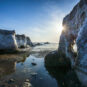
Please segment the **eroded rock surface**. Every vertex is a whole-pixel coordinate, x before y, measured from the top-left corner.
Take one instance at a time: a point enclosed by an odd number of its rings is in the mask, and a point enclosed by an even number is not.
[[[86,56],[87,51],[86,46],[87,48],[87,42],[86,44],[87,38],[86,39],[87,35],[86,32],[87,34],[87,1],[85,0],[80,0],[80,1],[73,9],[70,14],[65,17],[63,21],[64,30],[63,30],[60,38],[60,42],[58,51],[60,51],[64,53],[65,53],[66,56],[70,57],[72,64],[73,65],[77,64],[76,65],[78,68],[79,66],[81,70],[82,67],[82,69],[87,67],[86,61],[87,63],[87,54]],[[73,49],[73,45],[76,43],[77,45],[77,54],[78,54],[77,58],[75,58]]]
[[[27,48],[25,47],[33,46],[33,45],[29,37],[28,37],[23,34],[24,35],[16,35],[16,37],[17,43],[19,48]]]
[[[16,50],[18,48],[15,37],[15,31],[11,31],[5,30],[0,29],[0,50]]]
[[[73,66],[75,66],[79,71],[76,70],[78,77],[80,77],[80,80],[83,82],[87,82],[87,79],[84,79],[86,81],[81,80],[84,78],[81,77],[84,77],[84,75],[80,73],[79,75],[78,72],[80,72],[85,73],[85,78],[87,78],[87,74],[86,76],[87,70],[87,48],[86,50],[87,46],[87,0],[80,0],[80,1],[73,9],[70,14],[69,14],[64,18],[63,22],[64,30],[62,32],[60,39],[59,45],[58,52],[61,51],[61,53],[65,53],[66,56],[70,58],[72,65]],[[77,58],[74,54],[73,45],[76,44],[77,46]]]
[[[59,55],[63,55],[67,56],[64,58],[69,58],[71,62],[72,68],[73,66],[76,70],[76,72],[80,80],[83,84],[83,86],[85,82],[86,87],[87,87],[87,83],[86,85],[87,79],[87,48],[86,50],[87,46],[87,0],[80,0],[80,1],[73,9],[63,20],[63,26],[64,28],[62,32],[60,37],[59,46],[57,54]],[[76,54],[73,48],[73,45],[77,44],[75,45],[77,45],[77,52]],[[50,58],[51,60],[53,59],[54,61],[54,58]],[[62,56],[57,56],[59,57],[55,57],[58,58]]]
[[[33,46],[33,44],[30,39],[30,38],[24,35],[16,35],[15,31],[13,30],[6,30],[0,29],[0,53],[11,53],[15,52],[14,53],[23,51],[21,52],[24,52],[29,50],[30,48],[31,50],[31,46]],[[24,49],[19,49],[22,48]],[[28,47],[29,49],[27,49]]]

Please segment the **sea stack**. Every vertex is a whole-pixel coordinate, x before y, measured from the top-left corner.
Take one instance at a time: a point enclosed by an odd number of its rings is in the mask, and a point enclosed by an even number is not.
[[[33,45],[33,44],[28,36],[23,35],[25,34],[21,35],[16,35],[15,31],[13,30],[6,30],[0,29],[0,53],[9,53],[22,52],[22,51],[25,52],[29,50],[30,50]]]
[[[14,31],[4,30],[0,29],[0,50],[3,51],[9,50],[10,51],[16,50],[18,48],[15,37],[15,31],[13,30]]]
[[[33,44],[28,36],[27,36],[23,34],[24,35],[16,35],[16,39],[18,46],[18,48],[26,48],[30,46],[33,46]]]

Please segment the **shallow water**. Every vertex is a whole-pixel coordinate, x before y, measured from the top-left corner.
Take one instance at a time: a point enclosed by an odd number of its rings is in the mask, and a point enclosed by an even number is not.
[[[58,44],[46,44],[44,45],[38,46],[33,48],[31,52],[22,54],[5,54],[0,55],[0,87],[31,87],[30,85],[32,85],[32,87],[82,87],[75,73],[73,73],[75,72],[71,70],[67,72],[65,71],[67,70],[60,71],[63,69],[61,68],[62,69],[54,68],[50,68],[45,66],[45,62],[44,62],[46,54],[47,54],[51,51],[57,50],[58,46]]]
[[[15,54],[7,55],[9,54],[5,55],[1,55],[0,58],[0,87],[23,87],[24,83],[26,80],[27,79],[28,79],[30,84],[34,87],[58,87],[56,79],[50,75],[46,68],[44,63],[44,59],[45,55],[51,51],[56,50],[57,48],[57,44],[49,44],[45,45],[34,47],[30,53],[31,54],[26,53],[28,54],[21,54],[13,55]],[[31,63],[35,63],[37,65],[35,65]],[[29,87],[28,85],[25,87]]]

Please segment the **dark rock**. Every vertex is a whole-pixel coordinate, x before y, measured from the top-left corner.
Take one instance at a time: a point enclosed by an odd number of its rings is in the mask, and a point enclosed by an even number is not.
[[[10,85],[10,83],[14,83],[16,81],[14,79],[10,79],[8,82]]]
[[[43,44],[40,43],[36,43],[35,46],[39,46]]]
[[[34,66],[38,65],[37,64],[33,62],[34,63],[30,63]]]
[[[45,65],[48,67],[55,67],[66,68],[68,68],[66,69],[71,68],[71,64],[69,58],[66,58],[65,55],[60,56],[57,51],[52,51],[54,52],[50,52],[45,58]]]
[[[48,42],[44,42],[44,44],[51,44]]]
[[[25,46],[21,45],[20,48],[25,48]]]
[[[56,67],[58,68],[53,67],[49,67],[45,66],[48,72],[52,77],[56,79],[57,82],[59,87],[83,87],[78,78],[75,72],[73,71],[75,70],[69,70],[63,69],[61,71],[61,68]]]

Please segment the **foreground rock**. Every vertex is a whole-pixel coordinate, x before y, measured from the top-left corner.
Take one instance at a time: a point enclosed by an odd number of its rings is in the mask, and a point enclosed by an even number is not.
[[[87,48],[86,50],[87,46],[87,0],[80,0],[80,1],[73,9],[70,14],[65,17],[63,21],[63,25],[65,29],[63,30],[60,38],[60,42],[58,51],[60,51],[60,50],[65,53],[66,56],[70,58],[72,65],[73,66],[75,66],[76,72],[81,82],[86,86],[87,86],[86,81],[87,83]],[[72,54],[74,54],[73,45],[76,44],[77,46],[77,54],[78,56],[76,57]]]
[[[86,67],[87,67],[86,61],[87,59],[87,55],[86,57],[87,50],[85,49],[87,46],[87,42],[86,44],[87,38],[86,39],[87,35],[86,32],[87,34],[87,1],[85,0],[80,0],[80,1],[74,8],[69,15],[66,16],[63,21],[63,25],[65,29],[63,30],[60,38],[60,42],[58,51],[62,50],[60,51],[66,54],[65,55],[69,57],[71,59],[72,65],[75,64],[76,64],[77,67],[81,69],[82,67],[82,69]],[[73,55],[74,52],[73,47],[74,44],[78,45],[77,46],[77,53],[78,55],[76,59],[75,58]]]
[[[64,55],[70,59],[72,67],[74,67],[78,76],[79,79],[83,84],[84,85],[87,87],[87,83],[86,85],[87,81],[87,48],[86,50],[87,46],[87,0],[80,0],[80,1],[73,9],[70,13],[71,14],[69,14],[64,18],[63,22],[64,30],[63,30],[61,35],[60,38],[58,52],[57,54],[60,54],[61,52],[61,55]],[[75,53],[73,47],[74,44],[78,45],[77,46],[77,56]],[[55,63],[54,59],[53,62]],[[60,57],[55,57],[58,58]],[[53,64],[52,61],[51,63]],[[52,59],[51,57],[50,59]]]
[[[11,51],[9,50],[13,51],[17,50],[18,47],[16,42],[15,35],[15,31],[1,30],[0,28],[0,48],[1,52],[4,51]]]
[[[38,65],[37,64],[33,62],[31,64],[34,66]]]
[[[53,68],[57,67],[63,69],[61,68],[66,69],[64,68],[69,69],[71,68],[71,64],[69,58],[66,58],[65,55],[62,55],[60,58],[60,55],[56,52],[58,51],[52,51],[54,52],[50,52],[45,58],[45,65],[48,67],[55,67]]]

